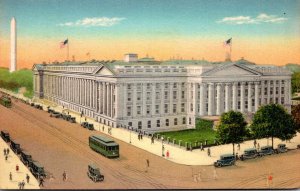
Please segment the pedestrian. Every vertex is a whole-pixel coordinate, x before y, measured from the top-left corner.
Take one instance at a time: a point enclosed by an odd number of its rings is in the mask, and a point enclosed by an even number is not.
[[[258,142],[257,144],[257,148],[259,151],[260,147],[260,144]]]
[[[149,159],[146,159],[147,167],[149,167]]]
[[[10,171],[9,178],[11,182],[12,180],[12,173]]]
[[[269,174],[267,178],[268,187],[270,188],[272,184],[272,180],[273,178],[271,174]]]
[[[169,158],[170,154],[168,150],[167,150],[166,154],[167,158]]]
[[[6,151],[7,155],[9,155],[9,148],[7,148]]]
[[[22,189],[22,183],[20,182],[18,183],[19,189]]]
[[[17,163],[16,168],[17,173],[19,171],[19,167]]]
[[[8,155],[5,155],[5,159],[7,162],[8,156]]]
[[[4,149],[3,151],[4,153],[4,157],[6,154],[6,149]]]
[[[154,144],[154,136],[152,134],[151,140],[151,144]]]
[[[102,129],[103,133],[105,129],[104,130],[104,125],[103,125]]]
[[[138,135],[138,140],[140,140],[140,132]]]
[[[203,143],[201,141],[200,149],[201,147],[201,151],[204,151]]]
[[[256,148],[256,143],[257,145],[256,140],[256,138],[254,141],[254,148]]]
[[[30,177],[27,173],[26,176],[27,184],[29,184]]]
[[[240,150],[240,144],[239,142],[237,146],[238,150],[239,152]]]
[[[211,156],[211,152],[209,147],[207,150],[208,157],[209,156],[210,157]]]
[[[21,184],[22,184],[22,189],[24,189],[25,185],[25,181],[23,180]]]
[[[44,187],[43,183],[44,181],[45,180],[41,177],[40,176],[39,182],[39,186],[40,186]]]
[[[66,181],[67,179],[67,175],[65,170],[63,173],[63,181]]]
[[[235,160],[238,160],[239,159],[238,154],[239,153],[236,153]]]
[[[164,145],[162,145],[162,154],[163,158],[165,156],[164,153],[164,149],[165,151]]]
[[[143,134],[141,132],[140,137],[142,141],[143,138]]]

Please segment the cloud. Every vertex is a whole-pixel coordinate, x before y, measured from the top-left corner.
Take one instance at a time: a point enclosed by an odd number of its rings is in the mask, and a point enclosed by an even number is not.
[[[263,13],[262,13],[255,17],[245,16],[227,17],[225,17],[217,22],[217,23],[221,23],[237,25],[246,24],[253,24],[270,23],[281,23],[289,19],[285,18],[286,17],[279,17],[276,15],[270,15]]]
[[[94,17],[92,18],[86,18],[79,20],[78,20],[75,22],[69,22],[58,24],[60,26],[87,26],[85,27],[92,26],[109,27],[115,25],[119,23],[126,18],[112,17],[114,18],[102,17]]]

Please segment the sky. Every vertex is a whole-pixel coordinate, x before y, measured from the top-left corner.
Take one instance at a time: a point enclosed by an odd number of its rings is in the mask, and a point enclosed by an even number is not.
[[[300,63],[300,0],[211,0],[66,0],[0,0],[0,67],[8,67],[10,59],[10,19],[15,16],[17,23],[17,68],[31,68],[33,64],[44,62],[63,61],[67,59],[67,47],[60,49],[60,43],[68,38],[70,59],[74,56],[75,60],[86,60],[90,59],[105,60],[122,60],[125,53],[137,53],[140,57],[153,57],[157,60],[167,60],[171,58],[190,59],[204,59],[210,61],[221,61],[225,59],[226,49],[222,43],[232,37],[232,60],[243,58],[258,64],[284,65],[288,63]]]

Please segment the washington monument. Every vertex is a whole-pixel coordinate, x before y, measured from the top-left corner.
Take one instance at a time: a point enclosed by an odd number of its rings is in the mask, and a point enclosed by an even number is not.
[[[10,63],[10,72],[12,72],[16,71],[16,66],[17,68],[16,64],[17,64],[16,58],[17,60],[16,56],[17,50],[17,41],[16,36],[17,38],[16,27],[16,21],[14,17],[13,17],[11,21],[11,50],[10,55],[11,53],[10,58],[11,56]]]

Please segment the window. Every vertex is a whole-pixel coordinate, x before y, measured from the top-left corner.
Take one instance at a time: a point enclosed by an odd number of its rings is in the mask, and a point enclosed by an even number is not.
[[[193,91],[191,91],[191,99],[193,99]]]
[[[132,127],[132,122],[128,122],[128,126]]]
[[[158,83],[156,83],[156,89],[159,89],[160,88],[160,84]]]
[[[256,100],[252,99],[252,106],[255,106],[255,101]]]
[[[176,113],[177,111],[177,105],[175,104],[173,104],[173,113]]]
[[[145,98],[149,101],[151,98],[151,92],[147,92],[146,94],[147,98]]]
[[[198,108],[197,111],[200,112],[200,104],[198,104]],[[223,104],[224,106],[224,110],[225,108],[225,104]]]
[[[176,101],[177,97],[177,91],[173,91],[173,99],[175,99]]]
[[[165,91],[164,94],[164,99],[168,99],[168,91]]]
[[[147,105],[146,108],[147,115],[148,114],[150,114],[151,110],[151,105]]]
[[[160,99],[160,92],[156,92],[156,98],[157,100]]]
[[[277,88],[276,86],[276,94],[278,94],[279,90],[278,86]]]
[[[185,96],[185,92],[183,90],[181,93],[181,97],[183,100]]]
[[[177,125],[177,118],[175,118],[174,121],[174,125]]]
[[[139,121],[138,124],[138,129],[142,129],[142,121]]]
[[[131,116],[131,107],[129,105],[127,108],[127,116]]]
[[[191,103],[190,107],[190,111],[193,112],[193,104]]]
[[[147,127],[150,128],[151,128],[151,121],[148,121],[147,123]]]
[[[159,105],[157,105],[155,106],[156,110],[155,113],[156,111],[156,115],[157,114],[161,113],[159,111]]]
[[[164,108],[165,113],[168,113],[168,104],[166,104],[165,103]]]
[[[189,123],[191,126],[192,122],[191,118],[189,118],[189,119]]]
[[[267,88],[265,88],[264,91],[264,95],[267,95]]]
[[[130,93],[128,93],[127,96],[128,101],[131,101],[132,100],[131,97],[132,94]]]
[[[141,115],[141,106],[137,106],[137,115]]]
[[[245,101],[245,109],[249,108],[248,107],[248,101]]]
[[[181,87],[184,88],[185,87],[185,83],[183,82],[182,81]]]
[[[181,105],[181,112],[185,112],[185,104],[183,102]]]
[[[169,119],[166,119],[165,124],[167,126],[169,126]]]
[[[142,96],[141,92],[137,92],[137,101],[140,101],[141,100],[141,96]]]
[[[132,89],[132,85],[131,84],[127,84],[127,90],[131,90]]]
[[[177,83],[174,83],[173,86],[173,88],[177,88]]]
[[[198,99],[200,99],[200,90],[198,93]]]
[[[169,83],[165,83],[164,85],[165,89],[169,87],[168,84]]]
[[[147,89],[150,90],[151,88],[151,84],[149,83],[147,83]]]
[[[238,90],[238,96],[242,95],[241,94],[241,90]]]
[[[240,106],[241,104],[239,100],[238,103],[238,109],[242,108]]]
[[[270,95],[274,94],[273,93],[273,87],[270,87]]]
[[[182,124],[186,124],[186,119],[187,118],[183,117],[182,122]]]
[[[160,120],[157,120],[157,127],[160,127]]]
[[[281,94],[284,94],[284,87],[281,87]]]
[[[284,104],[284,97],[281,97],[281,104]]]

